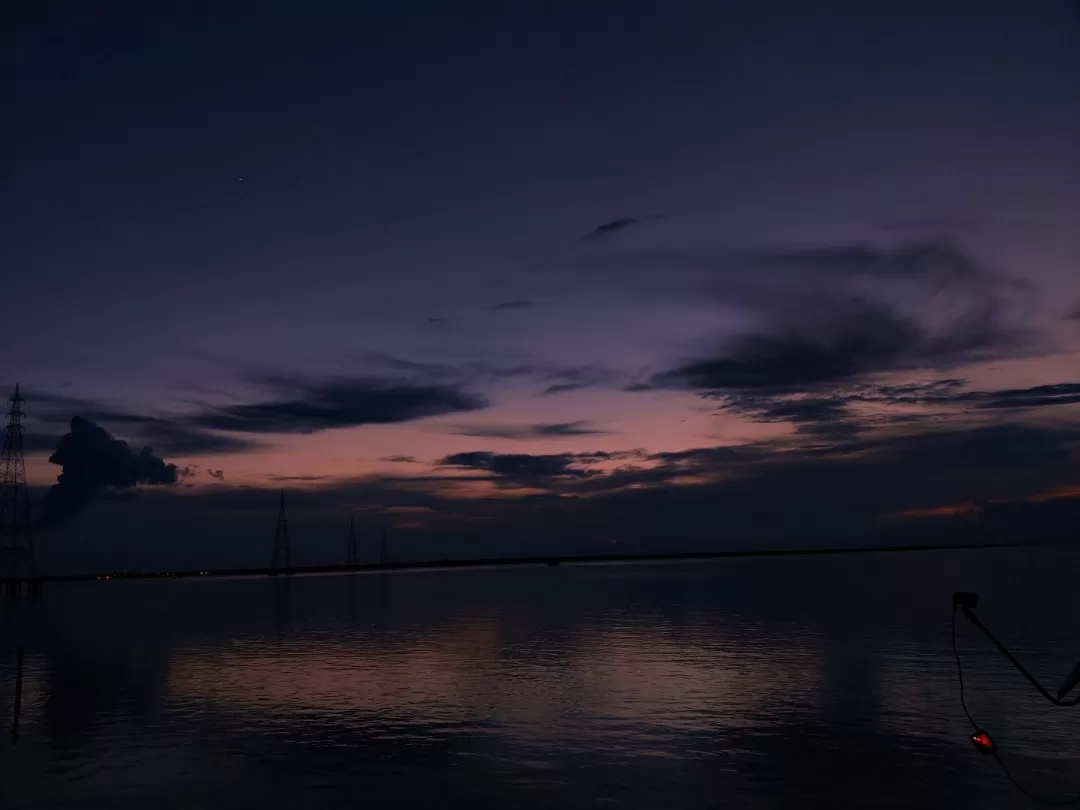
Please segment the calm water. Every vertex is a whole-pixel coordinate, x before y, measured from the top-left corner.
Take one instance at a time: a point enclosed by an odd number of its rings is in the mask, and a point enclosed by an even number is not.
[[[14,808],[428,808],[984,808],[1029,806],[967,741],[949,643],[949,598],[953,589],[978,589],[985,602],[979,612],[1054,688],[1080,655],[1080,548],[726,561],[692,565],[601,566],[254,580],[92,583],[50,586],[36,606],[3,604],[0,721],[11,726],[16,636],[23,635],[27,650],[20,740],[0,739],[0,805]],[[960,627],[973,712],[994,734],[1019,777],[1044,792],[1080,790],[1080,711],[1047,707],[965,623]]]

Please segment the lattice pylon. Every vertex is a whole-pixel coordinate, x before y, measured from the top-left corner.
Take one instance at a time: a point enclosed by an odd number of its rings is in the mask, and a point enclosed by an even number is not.
[[[284,488],[280,494],[280,503],[275,534],[271,566],[272,570],[287,569],[291,568],[291,561],[290,546],[286,513]]]
[[[36,577],[36,568],[26,480],[23,444],[22,405],[24,401],[17,383],[13,395],[9,400],[8,422],[4,434],[3,449],[0,455],[0,579],[32,579]]]
[[[359,564],[355,529],[355,523],[354,516],[350,516],[350,526],[346,558],[346,566],[356,566]]]

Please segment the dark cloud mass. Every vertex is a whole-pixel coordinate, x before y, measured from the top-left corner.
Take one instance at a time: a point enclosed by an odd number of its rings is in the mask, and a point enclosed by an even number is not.
[[[1024,389],[1012,389],[993,392],[978,392],[968,396],[982,400],[979,407],[995,409],[1040,407],[1066,405],[1080,403],[1080,383],[1059,383],[1061,384],[1045,385]]]
[[[381,457],[377,459],[378,461],[394,463],[417,463],[417,459],[413,456],[401,455],[393,455],[391,456]]]
[[[761,389],[794,390],[851,379],[871,372],[901,367],[920,337],[918,328],[912,321],[898,317],[884,308],[867,305],[862,310],[830,323],[789,329],[779,333],[744,336],[719,357],[688,363],[656,378],[655,382],[661,385],[674,383],[693,389]]]
[[[620,218],[601,224],[585,235],[584,239],[589,240],[596,240],[627,229],[639,225],[659,220],[663,218],[663,214],[653,214],[639,217],[626,217]]]
[[[626,457],[628,453],[613,453],[609,452],[546,454],[499,454],[488,451],[470,451],[451,455],[439,460],[439,466],[489,471],[498,484],[512,486],[547,487],[570,479],[583,479],[600,473],[588,466],[594,464]]]
[[[44,508],[46,525],[61,523],[71,518],[92,500],[142,485],[173,485],[180,477],[176,466],[165,462],[146,446],[137,454],[123,441],[113,438],[106,430],[82,417],[77,416],[71,419],[70,431],[61,438],[48,462],[61,466],[62,471],[46,496]]]
[[[437,415],[478,410],[488,406],[484,399],[471,395],[452,385],[416,385],[388,380],[339,378],[331,381],[310,385],[288,380],[273,381],[279,387],[293,389],[290,397],[257,404],[232,406],[208,411],[190,419],[196,426],[210,429],[248,433],[312,433],[324,430],[372,424],[387,424],[411,421]]]
[[[503,302],[488,308],[492,310],[512,310],[529,309],[538,307],[541,305],[534,301],[526,299],[517,299]]]
[[[995,276],[957,248],[932,242],[882,250],[860,244],[749,254],[741,260],[757,268],[753,279],[731,288],[737,299],[762,312],[766,326],[736,337],[713,356],[690,361],[653,377],[651,387],[680,387],[701,390],[808,392],[885,372],[946,369],[1031,352],[1038,337],[1018,323],[1017,302],[1027,301],[1024,284]],[[783,282],[783,293],[768,287],[768,296],[752,288],[763,279]],[[894,293],[886,302],[885,290]]]
[[[123,410],[92,400],[45,393],[34,393],[32,415],[35,422],[48,425],[67,425],[73,414],[100,425],[105,425],[130,440],[153,447],[159,452],[175,456],[191,456],[249,452],[260,447],[259,443],[244,438],[222,435],[184,423],[186,417],[156,417]],[[47,447],[38,445],[33,450],[51,450],[57,445],[54,439]]]
[[[913,383],[898,385],[859,385],[837,398],[849,403],[880,403],[890,405],[909,405],[928,406],[957,405],[972,408],[998,410],[1072,405],[1080,402],[1080,383],[1057,383],[1018,389],[980,390],[964,390],[966,381],[958,379],[948,379],[925,383]]]
[[[717,402],[722,410],[764,423],[791,423],[798,432],[812,435],[817,438],[842,438],[874,426],[927,420],[953,411],[1001,410],[1075,405],[1080,403],[1080,383],[1063,383],[1020,389],[968,391],[964,379],[947,379],[930,382],[889,385],[861,384],[849,387],[838,387],[827,395],[705,392],[704,398]],[[889,410],[904,405],[905,411]]]
[[[486,438],[521,439],[531,439],[560,437],[602,435],[608,432],[589,427],[590,423],[586,421],[578,421],[567,423],[545,423],[522,426],[480,426],[460,427],[454,431],[458,435]]]
[[[853,421],[851,410],[847,402],[841,397],[820,398],[816,397],[778,398],[764,396],[726,395],[721,398],[722,407],[727,411],[747,416],[753,421],[765,423],[789,423],[795,425],[797,432],[808,434],[818,438],[841,438],[859,432],[860,426]]]
[[[536,489],[543,493],[516,499],[496,499],[497,507],[484,500],[452,500],[444,508],[487,515],[497,508],[500,532],[535,532],[537,524],[577,532],[605,527],[623,538],[655,548],[695,538],[709,547],[744,547],[755,542],[783,546],[820,543],[865,542],[872,533],[905,530],[895,521],[908,511],[1032,495],[1076,481],[1080,430],[1068,427],[1041,427],[1010,423],[965,429],[942,427],[906,434],[853,436],[823,445],[787,445],[770,441],[648,454],[632,450],[611,453],[507,454],[479,451],[455,454],[441,460],[443,466],[483,472],[499,487]],[[907,542],[917,542],[918,526],[908,528]],[[817,410],[817,416],[828,417],[828,407]],[[1042,527],[1060,533],[1068,526]]]

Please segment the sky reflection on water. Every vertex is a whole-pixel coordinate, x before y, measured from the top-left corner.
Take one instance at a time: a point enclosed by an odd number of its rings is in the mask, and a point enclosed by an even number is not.
[[[739,561],[709,564],[572,568],[236,581],[56,585],[34,607],[6,605],[0,719],[10,724],[13,638],[22,633],[28,650],[20,744],[5,744],[2,775],[11,807],[283,807],[301,801],[312,806],[725,808],[824,807],[1023,807],[995,767],[968,747],[948,641],[949,593],[972,588],[983,593],[982,615],[1051,683],[1074,663],[1080,611],[1066,586],[1080,566],[1075,549],[1028,550]],[[960,629],[973,709],[998,740],[1019,776],[1044,792],[1080,790],[1080,725],[1077,714],[1045,707],[969,627]]]

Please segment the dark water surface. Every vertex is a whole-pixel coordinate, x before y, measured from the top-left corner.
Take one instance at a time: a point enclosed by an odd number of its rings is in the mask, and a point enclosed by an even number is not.
[[[949,643],[950,593],[961,588],[980,591],[982,617],[1054,688],[1080,655],[1080,549],[1033,549],[737,560],[677,565],[594,566],[226,581],[119,582],[50,585],[37,604],[0,602],[0,807],[15,808],[596,808],[996,808],[1033,806],[1013,791],[992,760],[980,757],[968,743]],[[1080,790],[1080,711],[1047,706],[965,621],[960,627],[972,710],[995,735],[1017,777],[1044,792]],[[27,645],[20,740],[10,743],[15,647],[20,639]]]

